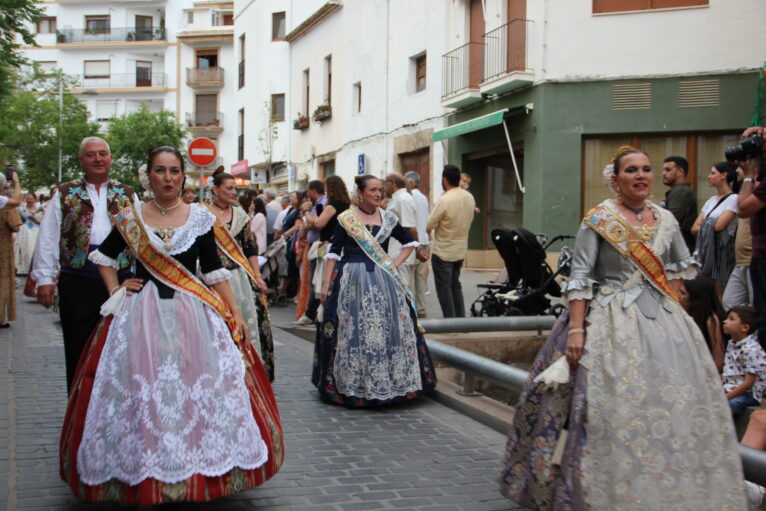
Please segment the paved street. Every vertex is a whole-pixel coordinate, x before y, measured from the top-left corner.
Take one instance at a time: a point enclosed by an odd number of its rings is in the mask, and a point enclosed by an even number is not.
[[[275,327],[277,374],[275,390],[281,411],[286,440],[287,461],[279,473],[262,487],[219,501],[201,505],[168,506],[175,510],[198,509],[202,510],[239,509],[337,511],[390,509],[411,510],[498,510],[518,508],[500,496],[495,480],[505,440],[501,434],[428,399],[380,410],[351,410],[319,403],[309,379],[313,349],[310,343]],[[65,404],[63,348],[56,315],[20,296],[19,318],[10,329],[0,331],[0,380],[7,391],[0,396],[0,509],[93,510],[124,509],[118,506],[84,504],[74,498],[58,476],[58,437]],[[274,324],[286,326],[293,308],[274,310]]]

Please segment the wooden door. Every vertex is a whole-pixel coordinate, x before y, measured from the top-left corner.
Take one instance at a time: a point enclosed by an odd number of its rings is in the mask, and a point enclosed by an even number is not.
[[[401,169],[402,174],[413,171],[420,175],[420,183],[419,190],[429,199],[429,203],[431,202],[430,189],[431,182],[430,169],[430,152],[428,148],[418,151],[400,155]]]
[[[526,69],[525,55],[526,53],[526,0],[507,0],[507,18],[509,23],[508,27],[507,40],[508,45],[507,54],[507,70],[510,72],[516,70],[522,70]]]
[[[136,61],[136,87],[148,87],[152,86],[152,62],[148,61]]]
[[[143,40],[152,40],[153,25],[153,21],[151,16],[136,15],[135,18],[136,40],[142,41]]]
[[[470,88],[478,88],[483,79],[484,50],[483,37],[485,30],[485,24],[482,0],[471,0],[470,5],[469,47],[468,50],[468,67],[469,79],[468,84]]]

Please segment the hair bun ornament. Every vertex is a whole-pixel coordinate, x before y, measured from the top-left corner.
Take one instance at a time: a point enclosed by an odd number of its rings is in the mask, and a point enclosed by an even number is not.
[[[614,177],[615,175],[613,162],[604,167],[603,172],[603,177],[605,183],[613,193],[617,193],[617,189],[614,183]]]

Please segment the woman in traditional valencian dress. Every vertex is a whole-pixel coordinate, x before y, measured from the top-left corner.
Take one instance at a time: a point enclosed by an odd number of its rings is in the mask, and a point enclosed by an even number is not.
[[[265,294],[268,287],[261,276],[258,261],[258,251],[253,234],[248,227],[251,218],[243,208],[237,206],[238,200],[234,177],[220,170],[213,174],[213,199],[207,207],[219,220],[214,231],[218,248],[224,267],[233,274],[229,282],[245,322],[251,335],[251,339],[272,381],[274,377],[274,356],[273,341],[267,305],[268,300]]]
[[[515,502],[533,509],[580,510],[634,509],[649,510],[682,510],[746,509],[743,475],[732,421],[717,372],[698,327],[680,306],[675,295],[679,279],[693,276],[696,270],[673,214],[649,202],[653,178],[648,156],[637,149],[623,148],[604,172],[617,197],[605,201],[586,214],[577,236],[571,279],[565,287],[570,311],[560,319],[537,357],[517,407],[500,481],[502,493]]]
[[[25,202],[17,209],[23,223],[18,232],[15,243],[16,250],[15,261],[17,274],[28,274],[31,267],[32,259],[39,230],[43,212],[38,203],[35,194],[31,193],[25,197]]]
[[[436,375],[423,335],[419,330],[408,287],[396,270],[417,244],[400,225],[395,216],[379,207],[382,194],[382,182],[374,176],[356,177],[359,206],[347,210],[338,216],[339,225],[333,236],[330,251],[327,255],[321,299],[325,309],[317,334],[312,381],[317,387],[321,398],[326,401],[356,407],[380,405],[414,398],[433,389],[436,384]],[[404,245],[401,253],[394,261],[386,254],[388,242],[393,237]]]
[[[114,217],[115,228],[99,248],[90,255],[112,296],[101,309],[105,317],[92,335],[82,355],[74,381],[60,441],[60,473],[75,495],[87,501],[115,501],[142,506],[170,502],[211,500],[261,484],[276,473],[284,458],[280,419],[268,377],[247,336],[247,330],[228,282],[231,273],[222,266],[212,229],[217,219],[200,205],[182,203],[180,196],[184,176],[182,155],[175,149],[161,146],[150,152],[147,170],[156,199],[124,209]],[[115,258],[127,246],[136,258],[136,277],[118,285]],[[212,290],[194,276],[198,260],[203,277]]]

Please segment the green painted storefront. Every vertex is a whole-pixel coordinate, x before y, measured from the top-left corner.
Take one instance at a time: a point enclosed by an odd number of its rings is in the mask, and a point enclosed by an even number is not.
[[[582,212],[582,196],[583,140],[589,137],[650,134],[663,136],[675,134],[737,132],[748,125],[753,114],[757,73],[588,82],[547,83],[531,87],[454,113],[449,119],[450,126],[507,108],[512,112],[505,119],[514,148],[523,147],[523,183],[526,188],[521,208],[523,226],[533,231],[551,234],[576,232]],[[502,124],[446,139],[449,162],[457,165],[472,176],[471,190],[480,206],[486,203],[487,187],[484,169],[477,167],[476,160],[484,153],[503,151],[508,154],[507,144]],[[717,80],[719,84],[718,106],[679,107],[679,80]],[[650,83],[651,108],[622,110],[613,108],[613,84]],[[471,249],[493,248],[486,234],[486,216],[482,210],[473,223],[469,245]],[[667,154],[655,155],[649,154],[656,171],[655,179],[660,180],[661,161]],[[528,113],[524,113],[523,107],[531,103],[535,107]]]

